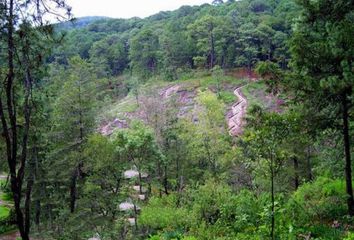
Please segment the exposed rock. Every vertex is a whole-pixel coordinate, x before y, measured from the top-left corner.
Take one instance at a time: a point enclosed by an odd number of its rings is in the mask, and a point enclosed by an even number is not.
[[[135,207],[137,209],[135,210],[140,210],[140,207],[130,202],[124,202],[120,204],[119,205],[119,209],[122,211],[127,211],[134,210]]]
[[[110,122],[109,122],[101,127],[99,130],[99,131],[102,135],[107,136],[111,135],[113,133],[114,129],[121,129],[126,128],[128,127],[128,123],[124,120],[121,120],[117,118]]]
[[[133,185],[133,189],[138,192],[140,192],[140,186],[138,185],[134,186]],[[148,190],[144,187],[141,187],[141,189],[142,193],[146,193],[147,191]]]
[[[124,172],[124,178],[128,179],[135,178],[139,177],[139,172],[137,170],[131,169],[132,170],[128,170]],[[147,178],[148,176],[148,174],[146,173],[142,173],[141,176],[143,178]]]
[[[94,237],[87,239],[90,240],[101,240],[100,236],[98,235],[100,234],[96,234]]]
[[[174,94],[178,92],[177,91],[181,88],[180,87],[179,85],[176,85],[169,87],[161,92],[160,95],[164,98],[168,98]]]
[[[135,224],[135,218],[128,218],[127,220],[131,226],[134,226]]]
[[[144,201],[146,198],[147,197],[143,194],[139,194],[138,197],[140,200]]]

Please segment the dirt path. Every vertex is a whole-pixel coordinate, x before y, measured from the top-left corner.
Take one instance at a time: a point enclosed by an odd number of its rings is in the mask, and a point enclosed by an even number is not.
[[[19,238],[20,236],[19,232],[11,232],[13,233],[9,233],[4,235],[0,235],[0,240],[15,240]]]
[[[242,133],[242,129],[244,124],[243,120],[247,110],[248,102],[246,98],[242,94],[241,90],[244,86],[240,87],[239,87],[234,90],[234,93],[238,99],[238,101],[233,105],[231,110],[232,114],[228,121],[229,133],[233,136],[238,136]]]

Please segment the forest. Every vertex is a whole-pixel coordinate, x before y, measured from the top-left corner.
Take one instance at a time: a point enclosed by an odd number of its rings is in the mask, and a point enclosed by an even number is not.
[[[162,11],[149,17],[124,19],[95,16],[76,18],[66,0],[0,0],[0,240],[137,240],[141,239],[160,240],[354,240],[353,154],[354,150],[354,0],[214,0],[199,6],[183,6],[173,11]]]

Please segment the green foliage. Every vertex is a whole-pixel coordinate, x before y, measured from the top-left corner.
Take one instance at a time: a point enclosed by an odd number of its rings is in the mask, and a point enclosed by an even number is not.
[[[9,201],[13,200],[13,197],[11,193],[0,193],[0,200],[5,201]]]
[[[120,157],[124,158],[131,162],[140,171],[147,171],[152,173],[156,171],[155,167],[155,163],[163,160],[163,156],[156,145],[156,141],[152,130],[146,126],[141,122],[137,121],[133,121],[129,129],[118,130],[114,133],[113,140],[116,150]]]
[[[0,220],[1,220],[8,217],[10,213],[10,209],[6,207],[2,206],[0,206]]]
[[[345,201],[346,197],[344,180],[333,180],[322,177],[317,179],[314,183],[307,183],[301,186],[295,194],[290,198],[288,208],[295,221],[298,226],[310,225],[316,222],[326,221],[330,222],[336,220],[340,220],[341,217],[345,215],[346,211]]]
[[[144,78],[149,78],[157,71],[159,59],[158,58],[158,38],[156,34],[152,30],[148,29],[144,29],[131,39],[130,45],[131,47],[129,56],[131,60],[131,66],[138,74]]]
[[[56,50],[52,59],[56,59],[63,63],[75,55],[88,59],[97,66],[97,71],[101,74],[119,74],[126,68],[145,79],[160,73],[170,81],[181,77],[177,69],[213,68],[217,64],[223,68],[229,68],[241,66],[251,69],[257,61],[266,59],[279,62],[285,68],[289,58],[286,46],[286,42],[289,36],[291,19],[298,10],[292,1],[284,0],[277,2],[277,4],[254,0],[250,1],[244,1],[229,1],[225,4],[220,1],[213,5],[205,4],[201,6],[184,6],[177,10],[169,12],[162,12],[145,19],[107,19],[109,18],[78,19],[78,24],[71,28],[63,24],[57,28],[68,30],[65,44]]]
[[[79,20],[76,28],[65,24],[57,26],[58,31],[66,30],[65,41],[49,58],[49,76],[38,84],[46,93],[33,92],[34,107],[30,110],[39,111],[32,120],[28,147],[20,149],[29,156],[23,187],[33,185],[30,221],[39,224],[33,230],[40,230],[40,239],[87,239],[98,234],[103,239],[144,239],[166,240],[303,239],[352,239],[353,219],[346,216],[346,185],[338,178],[343,170],[340,132],[343,120],[338,117],[346,106],[338,104],[346,101],[349,124],[347,135],[352,138],[353,35],[353,9],[350,1],[298,1],[299,7],[291,0],[260,0],[220,1],[193,7],[184,6],[174,11],[162,12],[144,19],[123,19],[91,18]],[[234,138],[230,136],[225,122],[226,107],[236,102],[233,89],[241,85],[249,106],[257,103],[261,106],[248,107],[246,126],[242,135]],[[245,68],[251,77],[254,68],[263,81],[238,80],[224,73],[235,67]],[[111,119],[126,119],[126,128],[115,130],[109,137],[96,133],[98,121],[100,129],[113,126]],[[0,206],[0,232],[10,229],[14,212]],[[128,201],[137,202],[141,210],[138,214],[119,210],[119,204]],[[175,80],[177,94],[170,97],[160,93],[161,88],[170,87]],[[16,73],[15,89],[19,88],[26,70],[21,68]],[[21,34],[29,25],[21,23],[16,30],[16,41],[23,41]],[[124,174],[127,169],[136,169],[139,173],[137,178],[126,179]],[[15,93],[15,111],[21,109],[23,95]],[[190,112],[180,107],[186,89]],[[22,135],[24,118],[20,115],[15,126]],[[4,159],[5,145],[5,138],[0,138],[0,159]],[[2,200],[11,200],[9,185],[0,196]],[[0,77],[7,79],[6,68],[0,63]],[[38,50],[28,60],[42,59],[42,53]],[[284,97],[286,103],[296,103],[273,109],[280,101]],[[131,226],[127,218],[137,217],[136,225]],[[39,71],[32,77],[42,79],[43,73]],[[288,41],[291,35],[290,50],[294,57],[290,60]],[[6,62],[5,51],[0,51],[0,58]],[[0,20],[5,15],[0,2]],[[6,112],[0,116],[7,118],[12,113]],[[290,26],[295,18],[294,34]],[[272,94],[267,96],[263,90],[267,88]],[[97,110],[104,113],[96,119]],[[0,169],[7,170],[0,161]],[[25,65],[21,54],[17,56]],[[142,122],[131,118],[141,118]]]
[[[346,240],[353,240],[354,238],[354,233],[353,232],[349,232],[348,235],[343,239]]]
[[[7,233],[16,229],[16,226],[14,225],[16,218],[14,210],[6,207],[0,206],[0,215],[1,213],[0,220],[0,235],[4,233]]]
[[[103,74],[108,73],[108,75],[117,75],[123,72],[127,68],[128,62],[128,54],[127,50],[125,46],[125,40],[121,39],[119,35],[110,35],[105,38],[101,40],[94,43],[90,50],[90,57],[91,61],[95,66],[96,69],[99,69],[102,65]]]
[[[82,139],[91,132],[94,123],[93,121],[94,95],[94,75],[90,64],[78,57],[73,57],[69,63],[69,68],[61,76],[66,79],[58,96],[54,105],[55,124],[53,128],[58,127],[65,137],[64,141],[73,143]]]
[[[143,207],[142,212],[139,218],[139,223],[148,228],[152,231],[157,231],[167,229],[171,231],[174,230],[182,229],[190,225],[193,220],[191,215],[190,217],[188,210],[183,207],[177,207],[177,195],[170,195],[162,198],[153,197],[149,201],[147,206]]]
[[[183,120],[181,122],[181,131],[180,136],[185,144],[186,151],[189,153],[188,158],[191,164],[200,167],[194,170],[196,176],[208,175],[203,172],[207,169],[213,174],[216,175],[223,169],[223,157],[231,148],[228,136],[226,134],[226,129],[224,117],[224,104],[219,100],[215,94],[209,91],[204,92],[199,92],[197,100],[201,107],[198,117],[198,124],[191,123]]]
[[[266,85],[267,83],[268,91],[271,93],[276,95],[280,90],[280,81],[283,79],[284,75],[279,66],[275,63],[267,61],[268,62],[259,62],[256,67],[256,72],[265,80]]]
[[[221,91],[219,94],[221,100],[226,104],[232,104],[236,102],[237,102],[237,100],[235,94],[233,92],[225,91]]]
[[[191,37],[195,40],[199,55],[194,58],[197,64],[211,69],[213,68],[217,59],[217,51],[222,49],[223,45],[226,41],[226,34],[229,30],[227,22],[228,19],[221,17],[217,17],[209,15],[206,15],[198,19],[192,24],[187,27],[191,34]]]

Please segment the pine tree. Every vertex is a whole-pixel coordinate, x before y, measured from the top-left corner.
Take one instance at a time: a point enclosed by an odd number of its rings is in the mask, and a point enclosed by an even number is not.
[[[50,37],[53,29],[45,24],[43,17],[48,14],[54,13],[60,16],[62,10],[70,16],[70,8],[66,5],[65,1],[49,0],[45,1],[32,0],[26,1],[26,5],[22,2],[11,0],[7,0],[0,3],[1,35],[1,57],[1,86],[5,86],[0,90],[0,116],[2,129],[2,133],[5,139],[6,150],[6,154],[10,175],[11,188],[14,198],[14,204],[18,226],[22,239],[26,240],[29,239],[31,194],[33,182],[31,179],[25,186],[25,179],[27,172],[31,175],[31,168],[27,168],[29,156],[30,140],[32,132],[31,118],[36,112],[33,99],[34,93],[38,90],[37,86],[38,81],[43,77],[43,68],[42,68],[49,44],[43,36]],[[51,10],[48,6],[58,7]]]
[[[354,216],[354,202],[352,182],[351,146],[349,133],[350,129],[349,115],[353,102],[353,94],[354,76],[353,72],[354,48],[354,25],[353,21],[354,1],[340,0],[336,1],[322,0],[316,1],[302,0],[298,2],[302,7],[302,14],[295,26],[293,37],[291,42],[292,64],[295,73],[295,77],[289,83],[297,94],[299,100],[309,102],[317,108],[313,111],[320,112],[327,108],[332,107],[336,112],[331,116],[322,116],[323,119],[329,121],[330,127],[334,127],[336,121],[342,121],[341,128],[342,134],[345,159],[345,174],[348,211],[349,215]]]
[[[53,166],[57,166],[63,169],[62,177],[70,180],[67,184],[70,189],[70,210],[72,213],[75,211],[78,194],[77,184],[84,176],[83,168],[84,164],[83,149],[89,135],[93,131],[94,123],[94,110],[95,92],[94,75],[90,64],[78,57],[74,57],[69,62],[68,68],[61,75],[64,81],[62,89],[54,105],[53,122],[53,137],[54,147],[56,154],[54,154],[56,160],[50,163]]]

